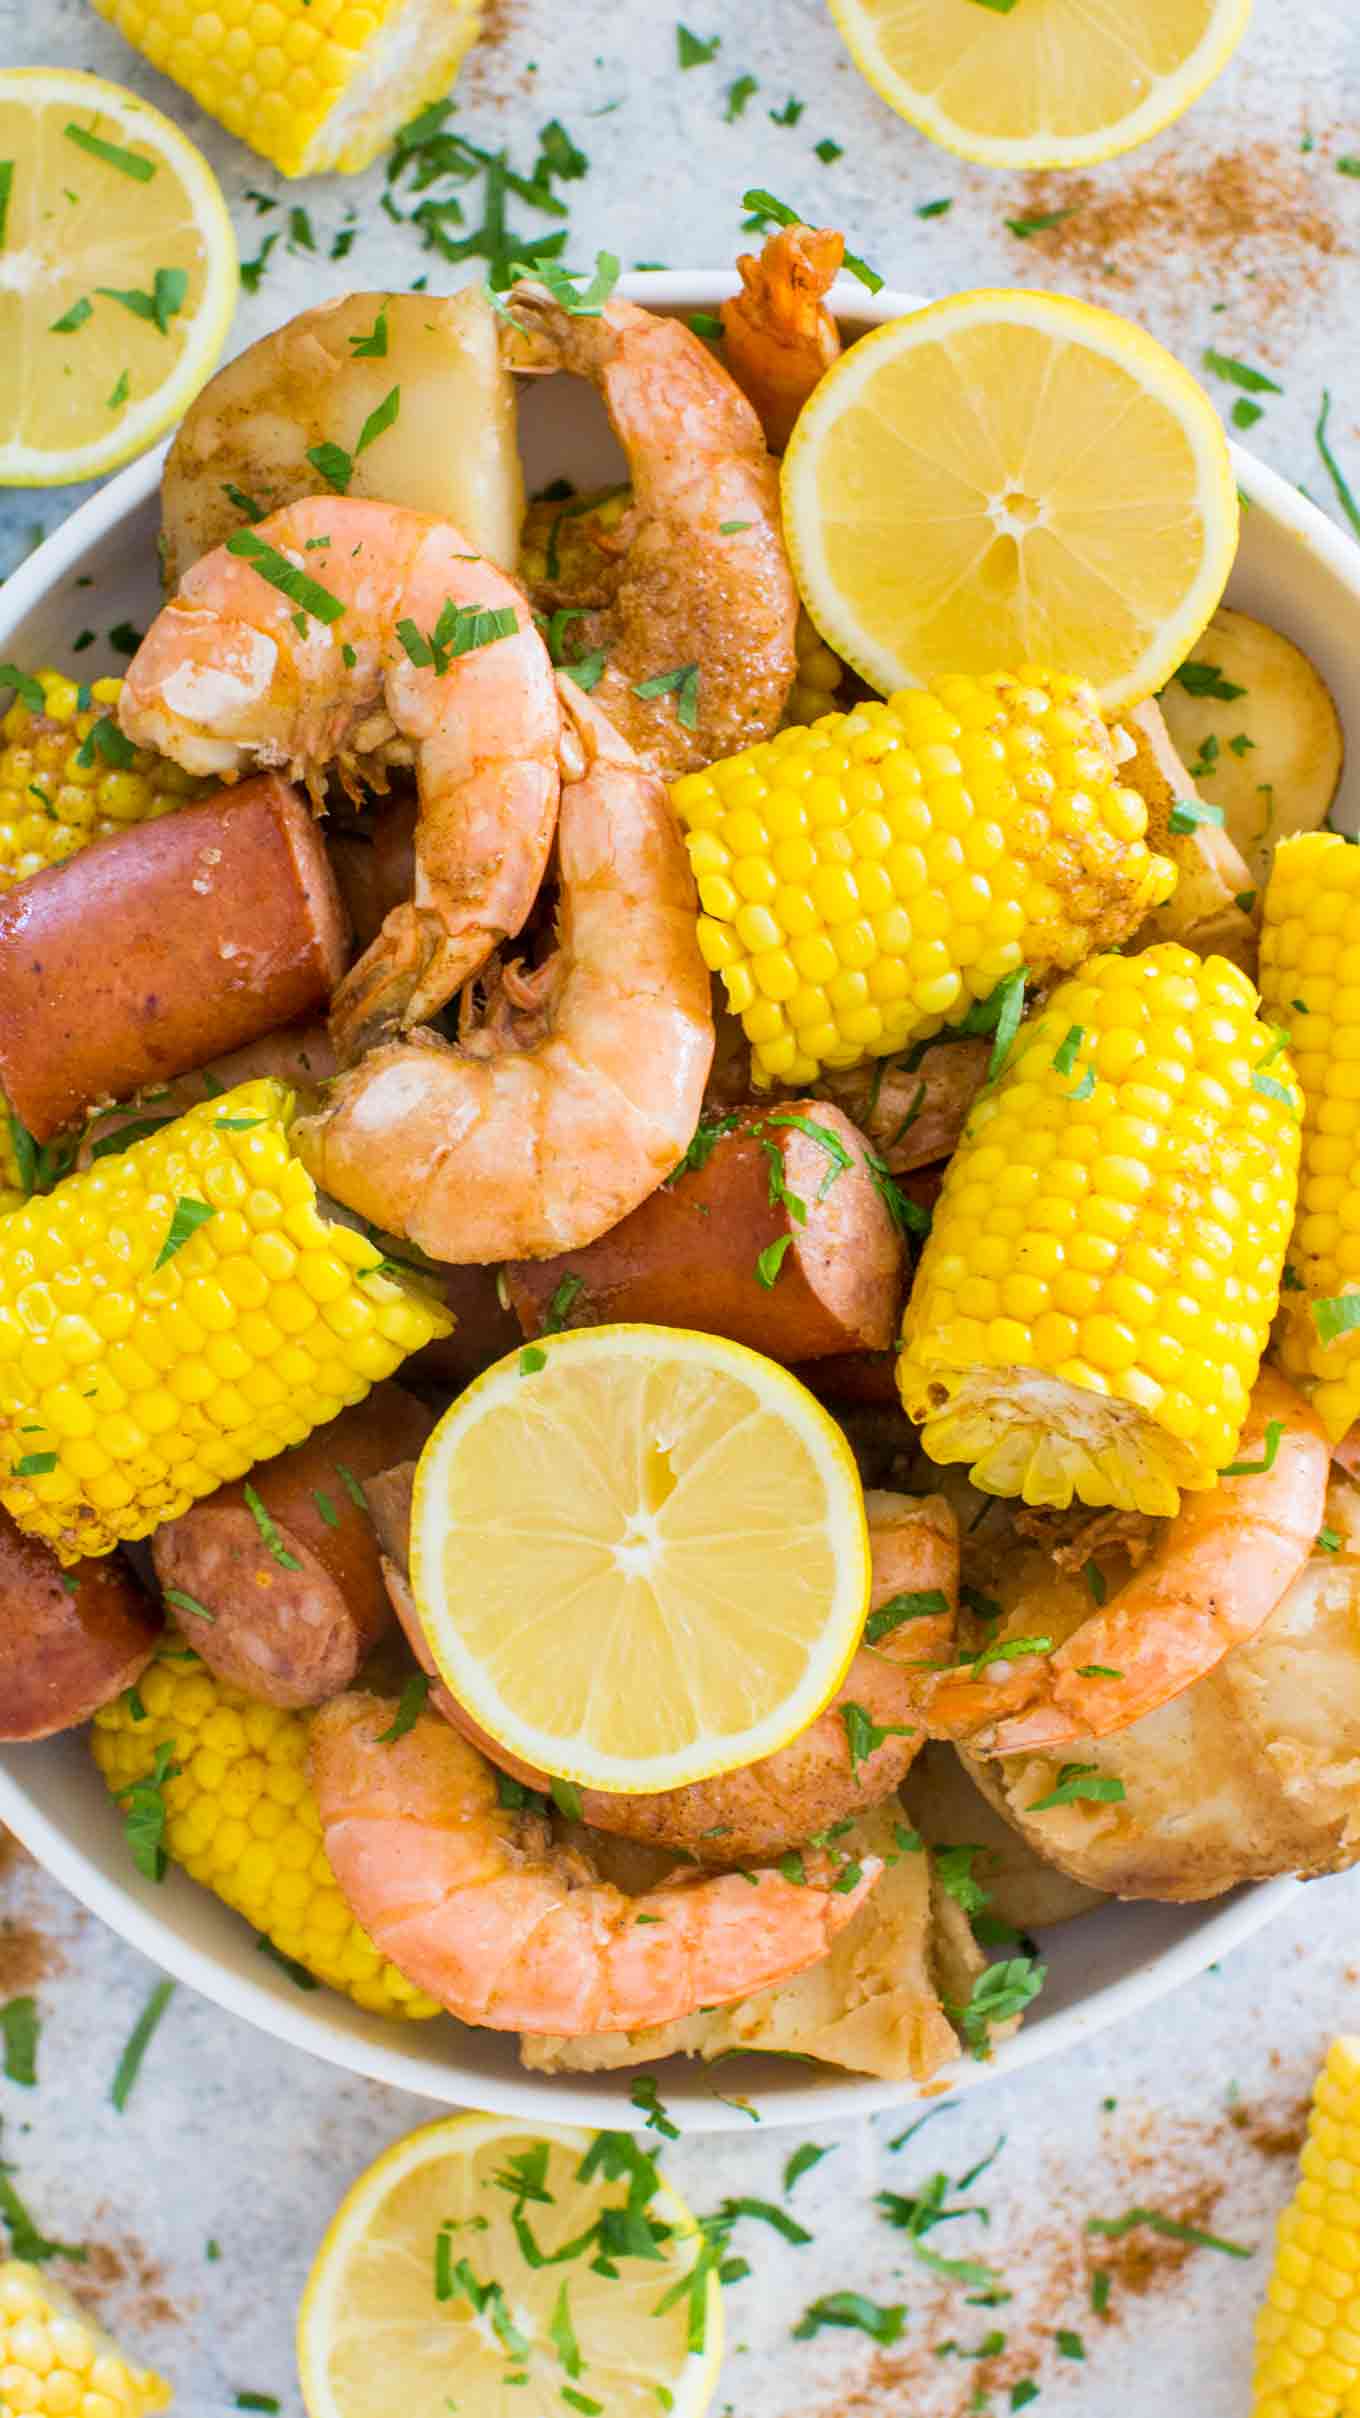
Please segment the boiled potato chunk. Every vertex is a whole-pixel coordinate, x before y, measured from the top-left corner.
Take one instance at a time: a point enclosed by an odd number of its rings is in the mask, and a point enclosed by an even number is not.
[[[1254,886],[1265,881],[1274,844],[1281,837],[1320,828],[1335,796],[1343,767],[1344,735],[1331,695],[1310,660],[1285,635],[1240,612],[1222,606],[1210,622],[1192,657],[1163,692],[1159,701],[1174,745],[1187,764],[1198,795],[1223,809],[1227,832],[1249,864]]]
[[[172,589],[196,560],[231,534],[247,516],[241,495],[263,514],[307,495],[334,491],[307,454],[319,446],[338,447],[352,465],[347,494],[411,507],[450,521],[497,564],[514,568],[524,504],[511,377],[501,361],[496,317],[483,292],[470,286],[453,295],[354,293],[305,311],[243,352],[212,379],[188,411],[168,457],[162,487],[165,573]],[[396,389],[400,396],[395,418],[359,452],[362,430]]]
[[[1251,871],[1224,826],[1213,820],[1192,821],[1183,810],[1203,803],[1174,746],[1158,703],[1150,700],[1121,716],[1120,726],[1135,753],[1120,764],[1121,779],[1143,796],[1148,812],[1147,846],[1176,863],[1178,883],[1170,899],[1152,912],[1136,939],[1135,946],[1175,940],[1203,955],[1223,954],[1255,979],[1257,958],[1255,925],[1242,900],[1252,898]]]

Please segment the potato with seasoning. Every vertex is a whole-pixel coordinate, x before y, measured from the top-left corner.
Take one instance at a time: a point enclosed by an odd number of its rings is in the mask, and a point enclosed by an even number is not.
[[[1332,697],[1311,660],[1284,633],[1229,607],[1220,607],[1196,647],[1159,699],[1173,743],[1186,762],[1199,797],[1223,810],[1225,832],[1249,864],[1252,884],[1264,882],[1275,843],[1284,836],[1322,827],[1340,782],[1345,739]]]

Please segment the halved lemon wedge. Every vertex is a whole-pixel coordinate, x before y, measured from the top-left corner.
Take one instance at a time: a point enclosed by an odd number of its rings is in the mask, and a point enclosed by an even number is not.
[[[1019,168],[1074,166],[1100,161],[1137,145],[1181,115],[1224,68],[1246,29],[1252,0],[856,0],[854,0],[830,0],[831,10],[859,69],[894,109],[938,143],[972,161]]]
[[[803,601],[825,640],[885,694],[944,674],[1034,661],[1092,681],[1106,710],[1146,698],[1184,660],[1218,604],[1237,546],[1238,502],[1227,442],[1212,403],[1190,374],[1149,335],[1111,312],[1043,292],[983,290],[955,296],[886,324],[851,347],[822,379],[801,414],[782,465],[785,528]]]
[[[412,1518],[411,1579],[426,1637],[445,1683],[491,1737],[537,1768],[604,1791],[662,1791],[749,1763],[774,1751],[816,1717],[840,1681],[858,1642],[867,1609],[870,1565],[862,1492],[850,1450],[837,1424],[788,1372],[749,1349],[710,1335],[638,1325],[576,1330],[546,1339],[495,1365],[459,1397],[427,1442],[417,1471]]]
[[[298,2363],[307,2418],[501,2418],[513,2404],[515,2418],[562,2418],[569,2411],[608,2412],[610,2418],[699,2418],[711,2400],[723,2347],[719,2284],[693,2216],[643,2153],[624,2138],[475,2114],[433,2122],[392,2147],[357,2180],[330,2224],[312,2269],[298,2316]],[[647,2255],[629,2252],[640,2226]],[[608,2246],[606,2273],[593,2263]]]
[[[237,294],[237,250],[223,196],[208,162],[167,117],[116,85],[73,69],[26,69],[0,72],[0,486],[63,483],[103,474],[144,449],[181,413],[209,375],[225,341]]]

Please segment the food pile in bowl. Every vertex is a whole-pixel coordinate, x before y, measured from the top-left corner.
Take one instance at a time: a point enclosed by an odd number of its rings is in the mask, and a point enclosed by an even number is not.
[[[1043,1982],[1030,1931],[1117,1897],[1187,1900],[1360,1855],[1350,1771],[1360,1732],[1360,1447],[1360,987],[1360,854],[1327,827],[1343,742],[1324,682],[1285,634],[1219,605],[1237,542],[1237,496],[1220,424],[1192,378],[1127,322],[1047,295],[979,292],[890,321],[846,349],[828,306],[841,237],[779,223],[718,316],[663,317],[552,263],[501,295],[354,295],[307,312],[230,363],[190,408],[163,475],[165,601],[118,682],[6,665],[0,916],[0,1737],[33,1740],[82,1725],[144,1876],[178,1863],[237,1910],[292,1970],[383,2014],[517,2032],[531,2068],[590,2070],[757,2047],[917,2083],[1013,2029]],[[626,460],[622,485],[523,498],[514,385],[559,373],[597,391]]]

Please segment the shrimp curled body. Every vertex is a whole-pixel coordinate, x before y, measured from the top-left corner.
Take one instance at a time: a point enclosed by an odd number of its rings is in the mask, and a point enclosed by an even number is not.
[[[824,301],[843,262],[844,240],[837,231],[800,225],[776,228],[767,238],[759,256],[745,254],[737,257],[742,289],[721,307],[727,366],[757,409],[772,451],[783,452],[804,402],[841,353],[840,332]]]
[[[1258,1380],[1236,1458],[1247,1467],[1211,1489],[1186,1494],[1147,1560],[1056,1650],[947,1673],[930,1689],[924,1717],[931,1736],[957,1739],[982,1756],[1043,1752],[1118,1733],[1189,1687],[1263,1626],[1310,1557],[1323,1518],[1329,1463],[1327,1441],[1314,1414],[1277,1373],[1267,1367]],[[1042,1601],[1032,1593],[1018,1621],[1025,1634],[1042,1627]],[[1000,1643],[1017,1622],[1014,1609]]]
[[[128,669],[118,710],[124,732],[192,770],[233,779],[256,765],[282,767],[315,787],[330,768],[350,784],[366,773],[383,785],[388,764],[414,763],[419,795],[413,898],[398,905],[334,995],[331,1028],[341,1059],[352,1060],[379,1034],[428,1020],[485,962],[500,941],[520,931],[544,876],[558,806],[561,713],[549,658],[519,588],[450,525],[409,509],[337,496],[302,499],[237,535],[248,554],[219,547],[197,563],[152,626]],[[279,573],[280,559],[294,574],[295,594],[284,593],[258,565]]]
[[[311,1759],[327,1857],[357,1920],[400,1970],[462,2020],[488,2028],[573,2035],[644,2028],[742,1997],[801,1971],[824,1955],[881,1874],[882,1863],[869,1857],[854,1888],[841,1893],[822,1886],[830,1868],[810,1858],[809,1886],[766,1869],[747,1874],[678,1873],[636,1898],[601,1880],[583,1853],[553,1844],[549,1823],[535,1813],[500,1806],[494,1771],[474,1747],[435,1715],[423,1714],[405,1736],[381,1743],[398,1709],[393,1701],[353,1692],[323,1706],[312,1727]]]
[[[605,659],[592,693],[646,765],[669,775],[697,769],[770,735],[777,727],[795,676],[796,593],[783,537],[776,476],[755,411],[730,375],[689,328],[616,298],[597,315],[573,316],[537,285],[519,285],[508,298],[512,366],[525,373],[568,371],[598,388],[628,462],[633,501],[609,547],[609,602],[579,614],[570,635],[577,650],[602,650]],[[569,606],[572,597],[547,590],[536,601]]]
[[[655,1189],[682,1156],[697,1124],[714,1041],[709,980],[698,951],[693,879],[662,783],[642,769],[593,703],[564,683],[563,696],[585,759],[584,775],[564,788],[558,836],[560,946],[531,977],[517,976],[498,1031],[466,1021],[457,1047],[427,1031],[379,1046],[331,1086],[318,1112],[298,1120],[293,1135],[306,1167],[323,1189],[376,1224],[408,1236],[441,1262],[460,1264],[547,1256],[580,1246],[611,1227]]]

